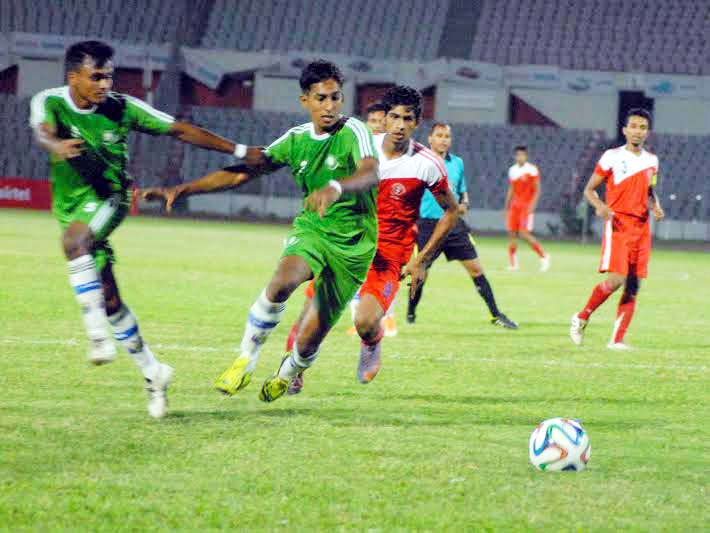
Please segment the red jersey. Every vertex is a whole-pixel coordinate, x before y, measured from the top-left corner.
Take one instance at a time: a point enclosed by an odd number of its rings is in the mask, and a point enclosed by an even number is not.
[[[595,168],[595,173],[605,178],[606,190],[606,203],[613,212],[634,216],[646,220],[648,216],[648,208],[649,188],[655,187],[659,165],[657,156],[643,149],[638,156],[622,146],[605,151]]]
[[[444,162],[434,152],[412,140],[406,153],[394,159],[388,159],[382,150],[385,134],[374,135],[375,145],[378,151],[380,179],[377,203],[378,228],[378,241],[399,246],[413,246],[415,239],[414,227],[419,215],[420,202],[425,190],[429,189],[434,196],[445,194],[449,186]]]
[[[511,207],[528,208],[531,204],[540,179],[540,175],[538,167],[530,162],[526,162],[521,166],[516,163],[509,168],[508,175],[508,180],[512,190]]]

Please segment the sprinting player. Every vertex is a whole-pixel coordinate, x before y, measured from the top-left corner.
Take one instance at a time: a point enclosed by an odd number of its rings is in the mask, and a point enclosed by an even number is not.
[[[570,335],[576,345],[582,344],[585,329],[592,314],[618,287],[625,286],[619,302],[616,322],[607,348],[617,350],[626,350],[630,347],[624,343],[624,337],[633,316],[640,280],[647,277],[652,242],[648,213],[650,208],[655,219],[659,221],[665,217],[655,190],[659,165],[657,156],[645,150],[643,145],[650,132],[652,125],[652,115],[645,109],[635,108],[628,112],[622,131],[627,144],[606,151],[599,161],[584,190],[585,197],[595,209],[597,216],[604,220],[604,232],[602,242],[602,253],[599,272],[607,274],[607,278],[595,287],[585,307],[571,318]],[[596,189],[604,183],[606,187],[606,203],[599,198]]]
[[[114,254],[108,238],[128,214],[132,180],[126,170],[128,158],[128,132],[132,130],[158,135],[170,135],[184,142],[227,153],[234,153],[235,144],[188,123],[176,122],[173,118],[130,96],[112,92],[114,50],[102,41],[83,41],[70,46],[65,55],[67,86],[40,91],[31,101],[30,120],[38,144],[49,152],[52,184],[52,209],[63,231],[63,249],[68,262],[69,280],[81,309],[89,342],[88,361],[97,365],[112,362],[116,356],[116,349],[109,332],[109,325],[116,340],[131,354],[145,378],[149,399],[148,410],[152,417],[163,417],[167,406],[166,391],[174,373],[172,367],[158,361],[140,335],[136,317],[122,300],[113,272]]]
[[[508,178],[509,186],[506,197],[504,208],[507,214],[507,226],[509,233],[509,270],[519,270],[519,265],[517,257],[517,244],[518,236],[527,242],[540,258],[540,271],[545,272],[550,268],[550,256],[546,254],[537,240],[532,234],[534,213],[540,193],[540,173],[538,167],[528,161],[528,152],[526,146],[517,146],[514,153],[515,163],[508,169]]]
[[[218,390],[232,396],[249,384],[262,347],[283,316],[286,302],[295,289],[305,281],[315,278],[315,296],[302,321],[291,352],[283,360],[277,371],[264,382],[258,395],[262,401],[271,402],[283,396],[295,376],[312,365],[318,356],[320,345],[364,280],[375,252],[377,236],[376,203],[376,186],[378,182],[378,161],[371,133],[360,120],[341,116],[340,111],[343,104],[343,76],[335,64],[320,60],[307,65],[300,76],[301,104],[310,114],[311,122],[292,128],[266,148],[244,147],[246,158],[242,164],[212,173],[193,182],[170,189],[148,191],[145,195],[164,197],[170,204],[180,195],[198,194],[237,187],[257,176],[288,165],[305,196],[304,211],[296,218],[273,277],[249,310],[239,355],[232,365],[218,377],[215,385]]]
[[[486,277],[475,247],[469,234],[469,230],[464,221],[460,219],[427,264],[427,271],[443,251],[448,261],[458,260],[473,281],[477,291],[488,307],[492,323],[510,329],[517,329],[518,325],[499,310],[490,284]],[[469,202],[464,173],[464,164],[461,158],[451,153],[452,137],[450,125],[443,123],[435,123],[431,128],[428,140],[431,150],[443,159],[447,170],[449,185],[459,204],[459,213],[463,216],[467,211]],[[444,213],[432,195],[425,191],[420,212],[420,219],[417,223],[418,231],[418,245],[420,249],[430,240],[432,233]],[[411,290],[409,299],[407,321],[413,324],[416,320],[416,308],[422,296],[424,282],[415,290]]]
[[[381,365],[381,343],[384,333],[381,321],[390,307],[399,287],[399,282],[403,275],[411,275],[414,288],[423,279],[427,263],[431,260],[443,240],[458,220],[458,204],[448,184],[445,165],[434,153],[411,139],[421,119],[422,99],[420,92],[407,86],[395,86],[387,91],[383,99],[386,112],[385,123],[386,133],[374,137],[380,161],[380,181],[377,201],[378,231],[377,251],[364,284],[359,291],[360,299],[354,319],[358,334],[362,340],[357,375],[361,383],[369,383],[376,377]],[[420,253],[412,258],[416,237],[415,225],[424,191],[430,191],[443,212],[427,242],[421,246]],[[293,394],[300,392],[304,382],[300,379],[292,382],[289,392]]]
[[[299,316],[292,326],[286,341],[286,353],[290,353],[293,348],[293,344],[300,328],[300,325],[315,294],[315,280],[311,280],[306,287],[304,294],[305,298],[303,307]],[[366,123],[373,135],[376,134],[384,133],[384,119],[385,113],[383,105],[378,102],[369,106],[366,111]],[[386,336],[397,336],[397,329],[393,305],[388,311],[383,321]],[[356,294],[351,303],[353,321],[355,311],[359,296]],[[356,334],[354,327],[347,331],[350,334]],[[297,389],[301,374],[294,382]],[[293,384],[289,392],[293,390],[294,386]]]
[[[367,107],[366,112],[366,124],[373,134],[373,135],[378,134],[385,133],[384,118],[385,120],[385,110],[383,104],[378,102]]]

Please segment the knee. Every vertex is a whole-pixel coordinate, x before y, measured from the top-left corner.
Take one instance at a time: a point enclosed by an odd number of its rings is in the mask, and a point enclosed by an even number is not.
[[[104,282],[102,285],[104,296],[105,307],[107,315],[112,315],[118,312],[122,306],[122,302],[119,294],[117,288],[113,284]]]
[[[628,277],[625,283],[624,290],[624,298],[629,300],[635,298],[640,288],[640,283],[637,277]]]
[[[93,245],[93,239],[89,228],[85,226],[72,225],[63,233],[62,243],[65,256],[69,259],[74,259],[83,255],[90,253]]]
[[[288,279],[283,279],[279,278],[273,280],[268,287],[266,297],[273,302],[285,302],[301,283]]]
[[[358,334],[362,339],[367,340],[376,337],[379,329],[379,321],[377,317],[370,313],[359,313],[355,316],[354,324]]]

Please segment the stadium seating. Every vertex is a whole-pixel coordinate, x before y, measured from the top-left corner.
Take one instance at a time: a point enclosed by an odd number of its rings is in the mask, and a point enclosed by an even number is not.
[[[710,11],[707,0],[568,0],[549,2],[534,0],[509,0],[502,2],[488,0],[483,3],[470,57],[477,60],[509,65],[524,64],[549,64],[573,69],[710,75],[710,59],[707,54],[707,48],[710,43]]]
[[[0,5],[0,34],[14,31],[85,36],[119,40],[130,43],[152,43],[175,42],[182,17],[186,13],[187,7],[193,3],[188,0],[173,0],[169,2],[140,2],[140,9],[133,9],[124,3],[107,0],[36,0],[29,2],[25,0],[1,0]]]
[[[391,0],[387,3],[376,0],[363,0],[356,2],[330,2],[326,0],[216,0],[202,42],[203,47],[234,49],[244,51],[324,51],[375,58],[387,58],[429,60],[436,57],[446,17],[448,0],[439,0],[433,4],[427,0]]]

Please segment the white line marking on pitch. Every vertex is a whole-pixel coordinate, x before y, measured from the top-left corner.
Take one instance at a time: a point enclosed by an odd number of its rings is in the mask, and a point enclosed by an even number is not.
[[[571,361],[527,359],[493,358],[476,357],[467,359],[473,362],[492,364],[519,365],[535,365],[598,369],[660,370],[670,370],[706,373],[709,367],[704,365],[690,365],[627,363],[579,363]],[[0,338],[0,343],[7,344],[56,345],[74,346],[83,345],[84,341],[73,338],[67,339],[25,339],[17,337]],[[151,347],[158,350],[189,352],[230,352],[235,351],[237,347],[229,347],[219,348],[207,346],[189,346],[177,344],[150,343]],[[457,359],[456,354],[447,354],[443,356],[430,358],[436,362],[451,362]],[[389,356],[393,359],[423,359],[418,356],[404,356],[395,353]]]

